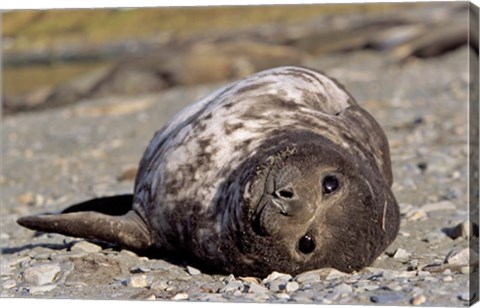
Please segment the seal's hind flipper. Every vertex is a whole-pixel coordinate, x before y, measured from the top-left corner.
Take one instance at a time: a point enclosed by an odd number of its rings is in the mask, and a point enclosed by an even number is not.
[[[132,203],[128,204],[128,209],[126,207],[128,199],[133,200],[131,195],[95,199],[69,207],[66,210],[59,214],[38,215],[23,217],[17,220],[19,224],[30,229],[45,232],[59,233],[65,235],[90,239],[96,239],[121,245],[121,246],[135,250],[147,250],[153,243],[153,239],[147,225],[137,212],[133,210],[128,210],[132,208]],[[115,201],[122,201],[119,207],[112,203]],[[96,203],[101,204],[97,212]]]

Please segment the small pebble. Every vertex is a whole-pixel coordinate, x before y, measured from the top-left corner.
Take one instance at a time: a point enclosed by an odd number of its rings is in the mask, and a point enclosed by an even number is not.
[[[303,283],[310,282],[319,281],[320,279],[319,275],[316,273],[312,273],[308,272],[306,273],[302,273],[295,277],[295,280],[299,282],[299,283]]]
[[[55,284],[46,284],[48,285],[33,286],[28,288],[29,293],[34,294],[42,293],[50,291],[56,288],[58,286]]]
[[[285,289],[288,293],[293,292],[294,292],[299,289],[299,284],[295,281],[291,281],[286,284]]]
[[[189,274],[193,276],[200,275],[201,273],[201,271],[193,267],[189,266],[187,266],[187,270]]]
[[[426,297],[422,294],[416,296],[411,299],[411,304],[414,305],[421,305],[426,302]]]
[[[153,289],[162,291],[167,289],[168,287],[168,283],[166,281],[160,280],[162,281],[156,281],[151,284],[150,288]]]
[[[469,260],[478,260],[478,255],[473,249],[465,248],[464,250],[458,251],[453,250],[448,253],[445,259],[445,263],[447,263],[453,265],[467,265],[469,264]]]
[[[460,293],[457,297],[459,299],[463,301],[468,301],[470,300],[470,296],[469,292],[464,292]]]
[[[230,281],[223,287],[219,290],[219,293],[229,293],[234,292],[240,289],[243,289],[244,285],[241,281]]]
[[[336,269],[332,269],[328,275],[327,274],[326,280],[337,279],[337,278],[350,276],[351,275],[337,270]]]
[[[59,264],[55,263],[45,263],[41,264],[36,264],[31,267],[25,269],[23,273],[23,277],[25,282],[32,285],[43,285],[48,284],[54,281],[57,275],[61,272],[61,268]]]
[[[375,295],[370,298],[371,301],[378,304],[385,304],[390,303],[396,301],[400,301],[404,299],[405,297],[404,295],[392,293],[391,294],[387,294]]]
[[[265,284],[269,283],[270,282],[278,279],[287,280],[291,279],[292,277],[291,275],[287,274],[281,273],[274,271],[264,279],[263,280],[262,282]]]
[[[148,285],[147,275],[135,275],[133,276],[128,278],[126,281],[127,286],[135,288],[141,288],[149,286]]]
[[[78,241],[80,242],[76,242],[70,249],[70,251],[75,252],[82,253],[80,252],[91,253],[97,253],[101,251],[102,249],[102,247],[98,245],[91,243],[87,241]]]
[[[443,230],[447,236],[448,236],[454,240],[459,239],[457,238],[468,239],[473,235],[479,236],[478,235],[478,226],[477,226],[469,221],[465,221],[451,228],[446,228]]]
[[[446,276],[442,278],[442,281],[447,282],[451,282],[453,281],[453,277],[451,276]]]
[[[410,257],[412,255],[404,249],[400,248],[398,248],[395,253],[394,252],[393,258],[398,259],[406,259]]]
[[[249,293],[262,294],[269,293],[269,289],[259,284],[252,282],[247,284],[248,288],[247,292]]]
[[[4,281],[2,285],[2,288],[6,289],[10,289],[16,286],[16,281],[11,279]]]
[[[23,205],[33,205],[35,200],[34,194],[31,192],[27,192],[22,194],[18,196],[17,197],[17,201]]]
[[[244,282],[255,283],[260,284],[261,282],[261,280],[259,278],[255,277],[239,277],[240,280]]]
[[[353,292],[353,290],[351,286],[347,284],[343,283],[341,284],[336,286],[333,290],[334,293],[345,294],[349,294]]]
[[[169,299],[174,300],[187,300],[189,297],[190,296],[186,293],[178,293]]]

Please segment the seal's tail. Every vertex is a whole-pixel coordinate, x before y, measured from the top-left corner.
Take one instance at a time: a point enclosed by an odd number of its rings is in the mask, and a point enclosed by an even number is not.
[[[121,195],[110,197],[100,198],[91,200],[70,206],[59,214],[50,214],[21,217],[16,222],[25,227],[34,230],[45,232],[59,233],[65,235],[90,239],[96,239],[119,244],[121,246],[135,250],[145,250],[151,246],[153,242],[152,237],[145,222],[141,218],[136,211],[132,209],[133,195]]]

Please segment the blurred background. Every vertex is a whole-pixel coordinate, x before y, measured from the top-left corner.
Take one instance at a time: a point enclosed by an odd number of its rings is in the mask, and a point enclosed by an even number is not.
[[[330,64],[314,62],[332,54],[337,55],[365,50],[375,52],[389,64],[400,65],[406,61],[440,56],[468,43],[466,13],[468,7],[466,2],[433,3],[328,4],[275,6],[246,6],[119,9],[37,10],[4,11],[2,30],[3,68],[3,115],[67,105],[89,99],[115,95],[127,96],[160,92],[173,87],[215,83],[239,78],[260,70],[281,65],[304,65],[327,70]],[[471,42],[478,47],[478,33]]]

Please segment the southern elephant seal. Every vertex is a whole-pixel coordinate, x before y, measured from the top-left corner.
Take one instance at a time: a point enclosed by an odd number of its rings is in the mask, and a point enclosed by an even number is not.
[[[345,272],[351,272],[371,264],[396,237],[399,227],[399,209],[391,190],[392,176],[387,138],[379,125],[339,83],[319,72],[310,69],[290,66],[263,71],[225,87],[181,111],[156,134],[143,155],[135,183],[134,194],[96,199],[72,206],[59,214],[30,216],[18,219],[19,224],[32,229],[113,242],[134,250],[150,249],[187,255],[219,271],[246,276],[264,276],[275,270],[292,274],[323,267],[332,267]]]

